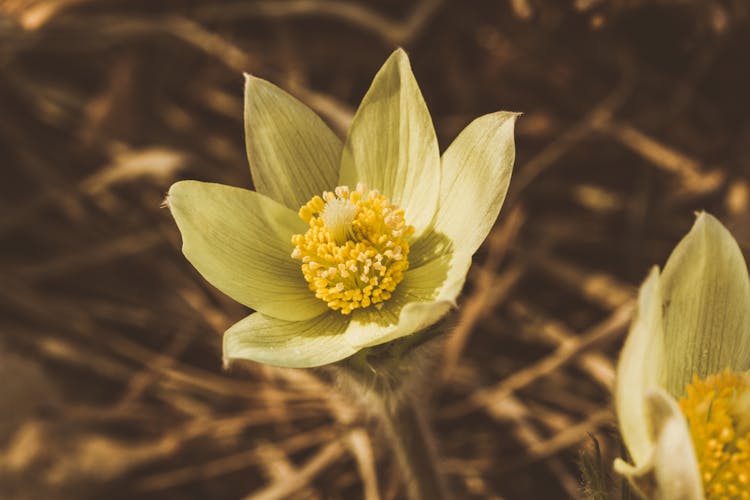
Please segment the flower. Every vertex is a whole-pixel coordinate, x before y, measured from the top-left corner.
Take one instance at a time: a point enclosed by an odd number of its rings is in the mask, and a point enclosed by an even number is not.
[[[440,158],[431,118],[403,50],[397,49],[380,69],[357,111],[345,142],[341,142],[319,117],[299,101],[265,80],[246,75],[245,98],[246,148],[256,191],[197,181],[180,181],[171,186],[166,200],[182,235],[184,255],[208,282],[232,298],[257,311],[230,327],[224,336],[224,359],[246,359],[286,367],[311,367],[335,362],[370,347],[412,334],[438,321],[454,306],[474,254],[490,230],[504,201],[515,155],[513,131],[517,113],[499,112],[482,116],[467,126]]]
[[[743,256],[735,240],[719,221],[705,213],[699,213],[692,229],[675,248],[662,273],[655,267],[640,289],[637,311],[619,360],[615,390],[616,408],[622,435],[634,465],[618,459],[614,468],[629,478],[634,487],[646,498],[672,499],[731,499],[750,498],[750,331],[750,281]]]

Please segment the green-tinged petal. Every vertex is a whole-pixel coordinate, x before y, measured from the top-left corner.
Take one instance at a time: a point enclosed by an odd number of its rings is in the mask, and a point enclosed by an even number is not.
[[[674,399],[661,389],[654,389],[647,394],[647,403],[649,416],[656,443],[654,458],[654,469],[657,487],[657,498],[668,500],[703,500],[703,488],[698,465],[686,420]]]
[[[246,74],[244,120],[247,153],[256,190],[296,211],[315,195],[319,195],[325,190],[332,190],[337,183],[342,142],[314,112],[301,102],[271,83]]]
[[[437,231],[432,227],[413,241],[410,245],[409,261],[409,265],[411,269],[417,268],[432,260],[440,258],[455,253],[455,246],[453,241],[445,234]]]
[[[355,311],[352,315],[352,320],[344,334],[347,343],[356,350],[385,343],[417,332],[439,321],[454,305],[449,301],[412,302],[402,303],[394,296],[386,304],[381,310],[371,308]]]
[[[471,264],[471,257],[464,254],[445,253],[426,262],[417,268],[409,269],[389,300],[384,303],[381,309],[371,308],[353,312],[351,323],[345,334],[350,344],[357,349],[377,345],[417,332],[437,322],[452,308],[456,306],[456,298],[464,285],[466,274]]]
[[[637,311],[619,359],[615,384],[615,404],[622,437],[635,463],[639,466],[646,462],[652,453],[653,441],[648,431],[645,394],[649,389],[659,386],[659,372],[664,356],[662,325],[661,287],[658,267],[653,269],[639,291]]]
[[[745,261],[735,240],[719,221],[707,213],[700,213],[690,231],[674,250],[665,267],[662,276],[665,343],[669,348],[666,352],[666,362],[664,386],[672,396],[679,397],[694,375],[702,377],[725,370],[742,371],[750,369],[750,282]]]
[[[194,181],[183,181],[172,185],[168,195],[167,202],[182,235],[184,255],[207,281],[240,303],[271,316],[288,320],[299,320],[312,318],[327,310],[326,304],[314,297],[303,277],[299,264],[290,257],[293,248],[291,234],[305,232],[306,226],[293,211],[276,202],[253,191],[217,184]]]
[[[389,58],[376,75],[355,116],[343,151],[339,184],[353,186],[360,182],[366,184],[369,189],[377,189],[404,209],[407,222],[415,227],[417,236],[426,229],[435,215],[440,179],[440,163],[438,145],[430,115],[411,70],[408,58],[403,50],[398,49]]]
[[[464,251],[473,254],[483,241],[493,226],[503,204],[508,187],[515,157],[514,126],[518,113],[499,112],[483,116],[475,120],[462,131],[442,156],[442,173],[437,215],[434,222],[435,228],[447,235]]]
[[[254,313],[235,324],[224,333],[223,348],[223,355],[226,363],[239,359],[244,359],[284,367],[303,368],[319,366],[335,362],[355,354],[357,350],[352,348],[345,340],[342,334],[347,327],[348,318],[335,311],[329,311],[317,317],[302,321],[285,321],[269,317],[259,313]]]
[[[472,262],[470,254],[449,252],[428,260],[417,267],[411,268],[405,273],[403,282],[399,284],[398,292],[416,300],[430,300],[449,301],[455,306],[455,302],[463,287],[467,274]]]
[[[704,500],[703,488],[698,465],[686,421],[677,404],[671,396],[661,389],[653,389],[646,396],[646,404],[649,421],[649,426],[654,442],[654,450],[647,463],[639,467],[633,467],[619,460],[615,462],[615,469],[629,479],[633,485],[645,498],[657,500]]]

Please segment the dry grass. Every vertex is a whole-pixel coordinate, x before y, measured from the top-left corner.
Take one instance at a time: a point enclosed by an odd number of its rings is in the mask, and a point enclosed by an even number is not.
[[[221,370],[220,332],[248,312],[204,283],[179,253],[179,234],[160,201],[173,180],[192,178],[250,186],[242,135],[242,70],[268,78],[305,100],[337,130],[343,132],[372,75],[395,45],[407,47],[444,147],[472,117],[501,108],[526,112],[518,127],[518,159],[511,192],[496,227],[477,256],[463,297],[459,321],[447,343],[432,413],[446,474],[460,498],[580,498],[578,451],[597,435],[606,462],[619,453],[610,401],[615,359],[632,312],[634,293],[650,265],[662,263],[699,208],[714,211],[734,230],[744,249],[750,247],[750,70],[745,62],[750,30],[743,1],[707,1],[692,7],[682,2],[597,0],[562,2],[539,0],[486,1],[344,2],[335,0],[229,1],[1,0],[0,5],[0,374],[0,497],[11,499],[118,498],[401,499],[404,488],[378,431],[314,371],[283,370],[250,364],[226,373]]]

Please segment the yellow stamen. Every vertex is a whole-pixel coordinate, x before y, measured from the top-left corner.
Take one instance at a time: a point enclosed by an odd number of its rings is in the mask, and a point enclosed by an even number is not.
[[[390,298],[409,266],[408,258],[409,250],[407,238],[413,234],[414,228],[404,222],[404,211],[375,190],[367,191],[361,183],[353,192],[346,186],[338,186],[334,192],[324,192],[322,197],[316,196],[300,209],[299,215],[310,227],[306,233],[294,235],[291,240],[295,246],[292,257],[301,261],[304,278],[317,297],[327,302],[330,308],[348,315],[352,310],[369,306],[382,307],[382,302]]]
[[[679,404],[688,421],[707,500],[729,499],[750,499],[750,381],[747,375],[739,373],[732,373],[728,371],[701,379],[695,376]]]

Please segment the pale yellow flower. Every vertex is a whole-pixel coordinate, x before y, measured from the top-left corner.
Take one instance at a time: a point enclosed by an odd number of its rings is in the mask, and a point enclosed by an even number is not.
[[[654,268],[639,292],[637,315],[633,322],[618,365],[615,393],[618,418],[622,435],[632,459],[632,464],[617,460],[615,469],[626,476],[644,497],[668,500],[733,499],[750,498],[750,379],[747,372],[750,367],[750,281],[745,261],[736,242],[720,222],[710,215],[701,212],[689,233],[674,250],[662,272]]]
[[[245,94],[245,120],[247,152],[256,191],[194,181],[178,182],[170,188],[167,201],[182,234],[184,255],[210,283],[239,302],[257,311],[231,327],[224,335],[224,359],[248,359],[280,366],[309,367],[335,362],[366,348],[407,336],[436,322],[454,306],[475,252],[493,226],[507,191],[515,154],[513,132],[516,113],[498,112],[478,118],[463,130],[441,158],[431,118],[412,73],[406,53],[399,49],[388,59],[377,75],[358,109],[344,144],[309,108],[271,83],[247,75]]]

